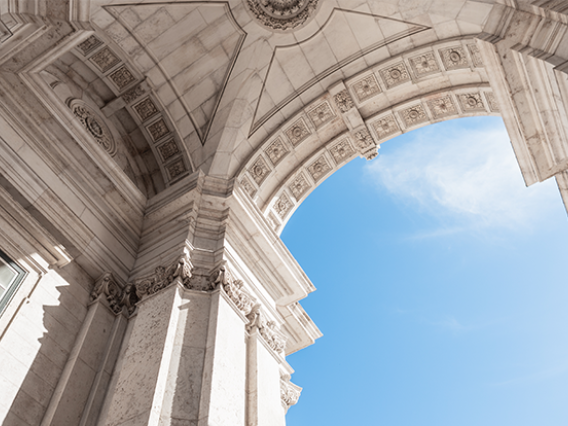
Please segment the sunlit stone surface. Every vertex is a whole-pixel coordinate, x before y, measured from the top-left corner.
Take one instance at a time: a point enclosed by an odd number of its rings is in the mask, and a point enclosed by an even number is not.
[[[104,0],[1,1],[0,6],[0,252],[23,272],[6,280],[0,319],[0,419],[3,425],[99,425],[284,426],[286,409],[297,402],[302,390],[292,382],[285,356],[314,343],[321,333],[298,302],[315,289],[278,237],[299,204],[329,175],[357,156],[373,159],[384,140],[431,123],[463,116],[502,115],[527,185],[555,177],[562,195],[568,201],[568,11],[564,1],[518,0],[384,1],[250,0],[150,3]]]

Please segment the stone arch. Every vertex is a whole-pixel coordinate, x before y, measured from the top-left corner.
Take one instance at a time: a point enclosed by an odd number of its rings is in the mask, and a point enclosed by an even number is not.
[[[355,157],[374,158],[381,143],[401,134],[432,123],[459,117],[500,114],[477,44],[474,39],[467,37],[427,45],[388,59],[330,87],[325,94],[294,114],[260,145],[244,163],[237,176],[240,185],[251,197],[275,231],[280,232],[295,209],[322,181]]]

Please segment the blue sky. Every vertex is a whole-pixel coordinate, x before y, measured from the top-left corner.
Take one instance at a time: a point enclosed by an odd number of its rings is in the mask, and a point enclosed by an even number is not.
[[[318,289],[301,303],[325,335],[315,344],[287,358],[296,371],[292,380],[304,388],[300,402],[288,411],[288,426],[386,425],[391,426],[567,426],[568,420],[568,283],[565,276],[568,254],[568,219],[554,180],[526,188],[501,119],[492,117],[453,120],[419,129],[382,144],[379,157],[369,162],[357,158],[330,177],[313,192],[293,215],[281,237]]]

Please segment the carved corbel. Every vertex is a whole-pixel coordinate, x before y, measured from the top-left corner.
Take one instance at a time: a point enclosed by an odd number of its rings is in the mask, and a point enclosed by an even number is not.
[[[99,300],[104,297],[108,303],[111,310],[117,315],[122,312],[123,302],[122,304],[124,290],[123,288],[114,277],[112,273],[107,272],[97,280],[91,292],[90,297],[92,302]]]
[[[135,280],[131,285],[130,289],[134,288],[137,298],[141,299],[145,296],[154,294],[167,287],[177,279],[187,288],[191,288],[191,282],[193,266],[189,259],[189,255],[185,254],[180,257],[168,267],[160,266],[156,267],[154,273],[148,276]]]
[[[361,128],[353,132],[356,147],[360,154],[368,160],[375,158],[378,154],[378,146],[371,135],[367,128]]]
[[[256,300],[244,287],[244,283],[240,280],[235,279],[230,272],[225,264],[223,264],[211,274],[210,283],[214,288],[220,286],[230,299],[245,316],[248,316],[254,308]]]
[[[281,401],[283,406],[286,411],[288,410],[290,406],[295,405],[298,401],[301,394],[302,388],[283,378],[281,378],[280,383],[280,391]]]
[[[286,339],[279,330],[276,322],[266,319],[265,315],[261,311],[260,304],[256,304],[247,316],[249,322],[247,325],[247,330],[249,333],[254,330],[257,329],[259,333],[272,350],[278,353],[282,354],[285,352],[286,344]]]

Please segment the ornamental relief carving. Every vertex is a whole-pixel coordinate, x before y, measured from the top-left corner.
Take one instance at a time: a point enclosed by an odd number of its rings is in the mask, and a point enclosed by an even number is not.
[[[484,67],[484,65],[482,57],[478,47],[476,44],[468,44],[467,46],[469,51],[472,58],[474,67]]]
[[[342,113],[346,113],[347,112],[352,108],[354,107],[354,103],[352,99],[347,90],[342,90],[334,96],[334,101],[337,107]]]
[[[471,93],[467,94],[463,94],[457,95],[461,106],[464,111],[485,111],[485,106],[481,97],[480,93]]]
[[[246,177],[243,177],[240,181],[240,185],[248,195],[253,199],[256,194],[256,190],[251,183]]]
[[[306,124],[303,118],[300,118],[289,127],[285,132],[286,135],[294,147],[295,147],[305,140],[311,133],[308,129]]]
[[[264,340],[273,351],[282,354],[285,352],[286,344],[286,339],[280,331],[275,321],[269,320],[266,317],[262,312],[260,308],[260,304],[255,304],[247,316],[249,322],[246,327],[247,331],[250,333],[255,330],[257,330]]]
[[[270,172],[270,170],[264,159],[260,156],[248,170],[250,174],[258,186],[262,184]]]
[[[435,118],[439,118],[453,115],[457,114],[457,110],[455,105],[450,96],[446,96],[441,98],[428,101],[427,104],[434,117]]]
[[[311,186],[307,180],[303,173],[300,173],[292,182],[289,186],[289,188],[293,195],[296,200],[300,200],[303,195],[308,191]]]
[[[244,287],[243,281],[235,279],[225,264],[224,264],[210,275],[209,283],[211,288],[221,288],[241,312],[246,316],[250,314],[255,306],[256,300]]]
[[[312,177],[315,182],[317,182],[331,170],[331,167],[323,155],[318,158],[315,162],[308,166],[308,171]]]
[[[278,215],[281,219],[284,219],[288,213],[293,207],[293,205],[291,201],[288,196],[284,193],[283,193],[280,197],[275,203],[273,207],[274,210]]]
[[[285,155],[289,152],[280,138],[278,138],[272,142],[265,151],[266,154],[270,160],[273,165],[275,166],[283,159]]]
[[[490,109],[493,112],[499,112],[500,108],[498,103],[493,93],[494,92],[484,92],[485,96],[486,99]]]
[[[332,109],[330,105],[327,101],[325,101],[318,105],[314,108],[309,110],[308,114],[310,118],[314,124],[316,128],[319,128],[335,118],[335,114]]]
[[[109,70],[120,62],[120,59],[115,55],[112,52],[108,47],[104,47],[88,59],[96,66],[96,68],[103,73]]]
[[[122,305],[123,295],[123,287],[117,283],[112,273],[108,272],[103,275],[95,284],[90,294],[91,303],[103,296],[107,301],[111,310],[116,314],[122,313],[123,303]]]
[[[94,139],[100,145],[113,157],[117,151],[117,145],[109,129],[105,123],[104,119],[82,100],[75,99],[70,102],[69,106],[75,116]]]
[[[208,287],[204,288],[195,288],[191,280],[192,276],[193,266],[187,254],[185,254],[176,259],[169,267],[160,266],[156,267],[153,274],[135,280],[131,283],[132,288],[135,292],[139,300],[146,296],[154,294],[170,285],[177,279],[187,288],[206,291],[212,289]]]
[[[120,90],[125,88],[133,82],[137,80],[136,79],[129,69],[125,66],[121,66],[120,68],[108,75],[111,80],[116,86]]]
[[[367,129],[363,129],[355,132],[355,144],[359,152],[368,160],[375,158],[378,154],[377,150],[377,146],[374,140]]]
[[[469,66],[465,51],[461,46],[457,46],[452,48],[442,49],[439,52],[443,62],[446,70],[451,70],[464,68],[468,68]]]
[[[410,63],[415,75],[418,77],[420,77],[434,73],[439,72],[440,68],[437,61],[432,53],[425,53],[425,54],[415,57],[409,59]]]
[[[353,148],[349,142],[347,138],[340,141],[331,147],[330,151],[337,165],[338,165],[345,161],[349,158],[355,154],[355,152]]]
[[[306,23],[317,7],[319,0],[246,0],[249,9],[253,15],[262,25],[275,30],[291,30],[299,27]]]
[[[404,63],[400,61],[400,63],[384,69],[380,70],[381,77],[382,77],[387,87],[391,88],[411,80],[410,79],[410,76],[406,67]]]
[[[359,102],[362,102],[376,95],[381,92],[381,90],[377,80],[373,74],[371,74],[356,82],[351,86],[356,95]]]
[[[428,121],[428,118],[426,114],[422,105],[418,104],[418,105],[413,106],[403,110],[400,113],[403,119],[404,123],[407,128],[417,124],[422,123]]]
[[[287,410],[290,406],[295,405],[298,401],[301,394],[302,388],[294,384],[287,380],[281,378],[280,383],[280,392],[281,400],[283,407]]]
[[[383,139],[389,136],[399,132],[400,130],[399,126],[394,116],[391,114],[376,121],[371,124],[379,140]]]
[[[103,44],[104,43],[94,35],[89,36],[86,40],[82,42],[77,46],[84,56],[85,56],[95,49]]]

